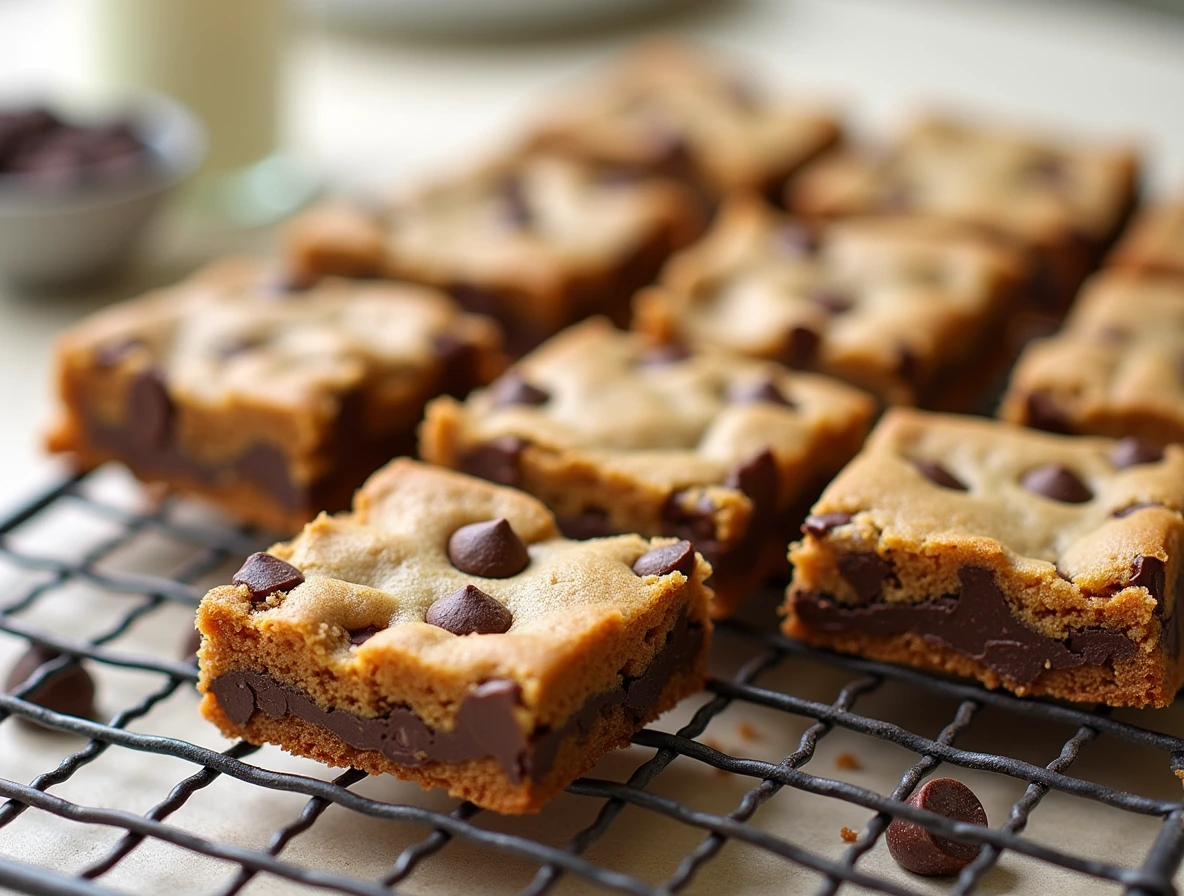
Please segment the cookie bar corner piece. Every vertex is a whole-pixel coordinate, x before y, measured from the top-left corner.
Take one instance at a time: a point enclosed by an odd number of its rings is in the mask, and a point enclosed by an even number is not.
[[[294,754],[448,789],[453,795],[506,815],[533,812],[654,718],[704,686],[711,625],[708,614],[710,566],[684,541],[623,536],[579,543],[559,537],[552,514],[529,495],[401,458],[373,475],[357,496],[352,513],[315,519],[296,539],[249,558],[229,585],[211,589],[199,607],[201,712],[228,736],[277,745]]]
[[[795,573],[784,604],[784,633],[818,647],[970,678],[1017,693],[1116,706],[1167,706],[1182,682],[1180,597],[1184,580],[1184,447],[1172,444],[1161,450],[1136,441],[1062,436],[1026,430],[1003,423],[897,409],[887,413],[861,452],[823,493],[789,552]]]

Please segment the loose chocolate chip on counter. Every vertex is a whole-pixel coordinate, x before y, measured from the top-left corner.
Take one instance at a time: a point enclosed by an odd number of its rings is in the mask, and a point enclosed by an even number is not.
[[[521,572],[529,563],[528,549],[505,518],[465,525],[455,531],[450,538],[448,548],[449,558],[453,565],[461,571],[486,578],[509,578]]]
[[[1133,561],[1128,586],[1137,587],[1146,587],[1151,597],[1157,601],[1157,612],[1162,612],[1163,604],[1166,591],[1166,570],[1164,562],[1158,558],[1139,555]]]
[[[851,585],[859,600],[866,603],[880,594],[884,580],[893,572],[890,563],[874,553],[866,552],[850,552],[837,555],[838,570],[843,579]]]
[[[664,366],[685,360],[690,357],[690,351],[682,343],[671,342],[648,347],[639,358],[637,363],[644,367],[655,367]]]
[[[1033,392],[1026,397],[1027,426],[1049,432],[1063,434],[1071,434],[1072,428],[1064,412],[1050,395],[1042,392]]]
[[[783,360],[786,365],[795,369],[807,369],[812,365],[816,356],[820,338],[818,333],[807,327],[798,325],[792,328],[787,332],[783,352]]]
[[[1117,469],[1124,469],[1134,466],[1158,462],[1163,459],[1163,450],[1159,446],[1132,436],[1119,441],[1110,454],[1110,460]]]
[[[22,698],[30,702],[58,713],[84,718],[93,718],[95,711],[94,703],[95,689],[93,680],[87,671],[76,661],[72,661],[54,673]],[[8,674],[5,685],[6,693],[15,691],[44,665],[58,659],[62,655],[50,648],[33,644],[17,661]],[[17,716],[23,721],[33,723],[28,719]]]
[[[174,415],[174,407],[168,392],[162,371],[154,368],[143,372],[133,381],[129,389],[125,411],[127,421],[125,427],[128,439],[138,448],[151,451],[162,449],[171,441]]]
[[[832,529],[846,524],[851,521],[853,515],[843,512],[830,512],[832,513],[814,514],[807,516],[801,527],[802,533],[818,538],[826,537]]]
[[[653,549],[642,555],[632,566],[634,574],[643,577],[651,575],[664,576],[676,571],[680,572],[689,578],[695,567],[695,549],[689,541],[683,540],[676,543]]]
[[[726,395],[727,401],[732,404],[770,403],[794,408],[794,403],[788,400],[771,378],[766,377],[758,380],[732,384]]]
[[[304,582],[304,576],[297,568],[274,556],[263,552],[257,552],[249,557],[232,579],[232,584],[248,586],[253,600],[262,599],[278,591],[289,591]]]
[[[364,628],[349,631],[348,636],[352,646],[360,646],[384,629],[377,626],[368,626]]]
[[[854,306],[855,302],[847,293],[834,288],[819,287],[810,291],[806,297],[809,301],[825,310],[828,314],[837,315],[849,312]]]
[[[1021,486],[1027,491],[1041,495],[1050,499],[1066,503],[1083,503],[1092,499],[1093,494],[1077,475],[1062,465],[1055,463],[1050,463],[1028,470],[1021,478]]]
[[[502,376],[490,386],[489,393],[495,406],[518,405],[536,406],[546,404],[550,399],[550,393],[525,381],[518,373],[511,371]]]
[[[967,486],[950,473],[940,462],[929,459],[918,459],[912,461],[915,468],[928,479],[935,484],[945,488],[960,491],[968,491]]]
[[[520,481],[520,473],[519,464],[520,456],[527,444],[524,440],[511,436],[500,436],[465,452],[460,461],[461,469],[465,472],[502,485],[517,486]]]
[[[892,820],[886,832],[886,841],[890,854],[901,867],[916,874],[931,876],[950,875],[958,872],[977,857],[981,849],[981,844],[957,842],[935,835],[917,823],[901,818]],[[985,810],[975,794],[964,784],[952,778],[936,778],[927,782],[909,798],[908,804],[946,817],[954,821],[987,827],[988,822]]]
[[[505,633],[511,627],[513,619],[509,610],[501,603],[472,584],[468,584],[456,592],[437,600],[429,607],[425,616],[425,623],[442,628],[456,635]]]
[[[1111,516],[1117,519],[1126,517],[1140,510],[1155,507],[1163,507],[1164,505],[1154,502],[1137,502],[1114,511]]]

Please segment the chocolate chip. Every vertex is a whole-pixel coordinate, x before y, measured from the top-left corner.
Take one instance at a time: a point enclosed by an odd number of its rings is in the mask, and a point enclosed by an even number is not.
[[[695,553],[693,545],[689,541],[683,540],[676,543],[653,549],[639,557],[632,567],[634,573],[641,577],[653,575],[664,576],[676,571],[680,572],[689,578],[695,568]]]
[[[348,635],[349,639],[352,646],[360,646],[385,628],[371,625],[361,629],[353,630],[349,630]]]
[[[294,509],[301,507],[309,498],[308,488],[294,481],[289,470],[287,458],[279,447],[268,443],[254,442],[234,461],[234,469],[246,480],[251,482],[284,507]]]
[[[766,377],[758,380],[731,384],[727,392],[727,401],[732,404],[768,403],[791,407],[796,406],[787,399],[771,378]]]
[[[836,560],[840,576],[850,584],[859,600],[866,603],[880,594],[884,580],[892,573],[892,567],[886,560],[871,552],[839,553]]]
[[[663,509],[663,518],[666,524],[663,529],[663,534],[686,537],[706,552],[708,546],[716,542],[716,529],[714,515],[716,509],[710,497],[705,494],[699,495],[692,504],[685,492],[675,492],[669,497]]]
[[[518,485],[520,481],[520,473],[519,464],[520,456],[527,444],[524,440],[511,436],[501,436],[466,451],[460,461],[461,470],[470,474],[497,483],[512,486]]]
[[[171,441],[174,415],[174,407],[168,393],[163,374],[160,370],[154,368],[143,372],[132,383],[128,392],[125,412],[127,419],[125,427],[128,439],[139,448],[151,451],[163,449]]]
[[[110,368],[115,366],[134,349],[146,345],[141,339],[134,337],[127,337],[103,344],[96,349],[94,359],[97,366],[101,368]]]
[[[429,607],[425,616],[425,623],[442,628],[456,635],[505,633],[511,627],[513,619],[509,610],[501,603],[472,584],[468,584],[454,593],[437,600]]]
[[[1161,447],[1132,436],[1123,439],[1116,444],[1110,454],[1110,460],[1117,469],[1125,469],[1132,466],[1158,462],[1164,457]]]
[[[433,341],[434,353],[439,362],[440,372],[437,386],[438,392],[457,398],[464,398],[480,379],[480,352],[472,342],[461,339],[448,331],[436,336]]]
[[[1151,597],[1157,601],[1157,611],[1162,611],[1166,590],[1166,568],[1164,562],[1158,558],[1139,555],[1133,561],[1128,586],[1135,587],[1146,587]]]
[[[747,461],[733,468],[725,479],[724,485],[729,488],[738,489],[751,499],[758,514],[766,515],[777,505],[779,476],[776,459],[770,450],[765,449]]]
[[[783,360],[786,365],[795,369],[807,369],[812,365],[815,358],[820,340],[819,334],[808,327],[799,325],[790,329],[786,335],[783,351]]]
[[[1063,434],[1072,434],[1072,428],[1068,418],[1052,397],[1042,392],[1033,392],[1026,397],[1026,408],[1027,424],[1031,427],[1049,432]]]
[[[916,823],[902,818],[892,820],[886,832],[886,842],[891,855],[901,867],[914,873],[929,876],[951,875],[961,870],[979,855],[982,845],[975,843],[961,843],[937,836]],[[927,782],[909,798],[908,804],[943,816],[957,822],[986,826],[988,822],[985,810],[973,791],[957,780],[949,778],[937,778]]]
[[[466,525],[456,530],[449,539],[448,550],[450,560],[455,567],[464,572],[486,578],[509,578],[521,572],[530,563],[527,548],[506,519],[501,518],[493,520]]]
[[[1164,505],[1154,502],[1137,502],[1114,511],[1111,515],[1114,518],[1124,518],[1140,510],[1155,507],[1163,507]]]
[[[1050,463],[1032,469],[1023,474],[1020,481],[1023,488],[1031,492],[1065,503],[1083,503],[1092,499],[1093,494],[1077,475],[1062,465],[1055,463]]]
[[[945,488],[960,491],[968,491],[967,486],[950,473],[939,461],[928,459],[914,459],[912,463],[918,471],[933,483]]]
[[[664,366],[685,360],[690,357],[690,351],[683,345],[679,343],[665,343],[647,348],[638,359],[638,365],[645,367],[654,366]]]
[[[467,283],[455,283],[448,291],[463,309],[472,313],[495,317],[499,317],[502,303],[499,296],[493,291],[487,288]]]
[[[806,225],[798,223],[787,223],[778,227],[772,232],[771,239],[774,249],[781,253],[795,258],[809,256],[818,250],[818,242],[816,237]]]
[[[304,576],[297,568],[274,556],[263,552],[257,552],[250,556],[232,579],[232,585],[246,585],[250,591],[252,600],[262,599],[278,591],[289,591],[305,581]]]
[[[837,315],[849,312],[855,305],[854,300],[846,293],[833,288],[820,287],[810,291],[806,296],[809,301],[825,310],[828,314]]]
[[[588,508],[573,516],[563,516],[557,517],[557,522],[561,532],[568,538],[578,540],[584,540],[603,537],[614,534],[608,514],[605,510],[598,508]]]
[[[518,373],[511,371],[499,378],[490,388],[489,393],[494,406],[519,405],[539,406],[547,403],[551,397],[549,393],[525,381]]]
[[[826,537],[832,529],[846,524],[851,521],[853,515],[843,512],[830,512],[832,513],[814,514],[807,516],[801,527],[802,533],[818,538]]]
[[[87,671],[76,661],[72,661],[54,673],[22,698],[27,701],[58,713],[84,718],[93,718],[95,711],[94,704],[95,688],[93,680]],[[6,679],[5,688],[7,692],[15,691],[42,666],[59,658],[61,654],[45,646],[31,645],[11,669]],[[31,720],[18,716],[22,721],[34,724]]]

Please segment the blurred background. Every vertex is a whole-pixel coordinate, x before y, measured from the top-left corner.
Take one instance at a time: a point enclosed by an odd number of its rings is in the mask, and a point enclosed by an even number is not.
[[[937,103],[1087,137],[1136,140],[1146,151],[1151,195],[1184,190],[1184,0],[1141,3],[1053,0],[0,0],[0,111],[49,105],[87,126],[54,142],[59,152],[9,164],[27,169],[21,178],[0,167],[0,372],[4,435],[0,448],[0,500],[11,501],[54,474],[38,443],[52,400],[48,369],[52,338],[63,326],[104,303],[173,281],[220,254],[268,252],[283,217],[315,196],[406,186],[507,145],[550,95],[647,35],[677,34],[702,42],[776,88],[840,106],[856,136],[886,137],[909,110]],[[130,148],[119,126],[130,115],[143,125]],[[85,201],[79,200],[78,170],[92,181]]]

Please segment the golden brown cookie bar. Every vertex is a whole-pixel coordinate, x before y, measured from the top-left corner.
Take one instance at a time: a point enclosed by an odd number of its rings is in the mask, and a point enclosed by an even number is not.
[[[1184,442],[1184,280],[1172,277],[1134,277],[1124,272],[1099,274],[1087,283],[1063,329],[1051,338],[1033,343],[1027,348],[1013,372],[998,415],[1005,420],[1054,432],[1102,435],[1116,437],[1131,435],[1153,443]]]
[[[228,736],[278,744],[290,752],[328,763],[411,779],[503,813],[534,812],[614,747],[625,746],[636,730],[703,686],[711,626],[707,616],[709,567],[686,542],[623,536],[582,543],[561,538],[551,514],[529,495],[401,458],[379,471],[357,492],[352,513],[315,519],[296,539],[249,558],[232,583],[209,591],[199,607],[201,711]]]
[[[717,196],[736,189],[773,193],[794,171],[840,140],[841,127],[833,114],[810,104],[767,95],[756,85],[697,49],[669,40],[646,43],[623,58],[597,82],[563,96],[533,134],[533,145],[572,154],[626,170],[675,175],[688,179],[708,195]]]
[[[1168,706],[1184,676],[1180,655],[1181,562],[1184,558],[1184,445],[1160,449],[1135,441],[1051,435],[988,420],[895,409],[886,413],[862,451],[827,488],[803,526],[804,538],[789,549],[795,571],[785,604],[785,632],[812,644],[879,659],[977,678],[989,687],[1117,706]]]
[[[651,281],[670,252],[689,242],[703,230],[703,210],[689,189],[672,181],[630,181],[608,176],[600,168],[569,158],[542,155],[501,160],[382,207],[337,204],[317,207],[297,218],[286,234],[288,265],[300,279],[332,274],[385,277],[421,283],[447,290],[468,310],[491,315],[504,325],[510,347],[516,351],[528,349],[568,324],[594,313],[606,313],[623,324],[628,315],[628,302],[634,289]]]
[[[100,312],[63,334],[56,349],[57,379],[62,408],[47,441],[52,451],[72,452],[83,469],[119,459],[141,477],[210,499],[239,517],[284,532],[293,532],[323,509],[340,510],[369,473],[414,445],[414,432],[427,399],[445,392],[461,395],[496,376],[503,366],[497,325],[485,318],[462,313],[446,295],[419,286],[328,281],[309,291],[291,290],[253,261],[231,261],[216,265],[181,284]]]
[[[1139,212],[1106,261],[1106,265],[1141,274],[1184,276],[1184,198],[1171,203],[1162,203]]]
[[[749,356],[778,360],[795,368],[816,370],[853,382],[892,404],[914,404],[934,397],[937,385],[949,382],[960,368],[982,366],[982,356],[993,349],[1023,276],[1023,256],[988,240],[933,220],[854,219],[810,227],[799,220],[777,213],[755,198],[741,198],[727,203],[707,237],[670,259],[659,284],[637,295],[635,328],[661,339],[680,339],[695,345],[712,345]]]
[[[420,438],[420,454],[429,461],[521,488],[542,499],[556,514],[566,534],[585,539],[620,532],[676,536],[691,540],[715,567],[713,615],[726,616],[761,582],[785,567],[784,546],[815,493],[856,452],[869,427],[875,404],[870,396],[825,377],[791,372],[777,364],[736,357],[709,348],[692,354],[672,345],[652,345],[639,335],[617,331],[601,318],[567,329],[529,355],[487,389],[474,393],[465,403],[441,399],[430,404]]]
[[[882,155],[865,152],[845,153],[821,160],[789,184],[786,201],[791,210],[809,217],[830,217],[872,213],[925,215],[972,225],[1015,240],[1035,252],[1039,260],[1036,301],[1050,308],[1063,307],[1118,231],[1135,203],[1138,160],[1134,152],[1124,148],[1066,142],[936,115],[918,120]]]

